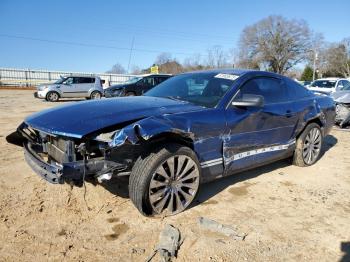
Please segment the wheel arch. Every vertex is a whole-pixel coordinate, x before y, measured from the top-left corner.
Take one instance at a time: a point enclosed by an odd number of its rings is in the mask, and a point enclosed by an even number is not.
[[[88,93],[88,97],[90,97],[92,93],[96,91],[100,93],[102,96],[103,94],[103,90],[97,89],[99,88],[94,87],[94,88],[89,89]]]
[[[319,117],[314,117],[316,118],[309,119],[304,126],[299,132],[296,137],[298,139],[302,133],[303,133],[307,126],[311,124],[311,123],[315,123],[319,125],[321,129],[322,133],[322,135],[324,135],[323,132],[325,124],[323,123]]]
[[[176,133],[168,131],[167,132],[163,132],[156,135],[147,140],[142,140],[140,145],[144,145],[148,148],[154,148],[159,147],[159,143],[168,144],[177,144],[188,147],[192,150],[194,151],[194,141],[190,138],[181,134],[182,133]]]

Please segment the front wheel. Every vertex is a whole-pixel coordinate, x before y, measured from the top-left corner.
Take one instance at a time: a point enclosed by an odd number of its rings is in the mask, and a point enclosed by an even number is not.
[[[46,101],[53,102],[57,102],[59,99],[59,94],[57,92],[51,91],[47,93],[46,97]]]
[[[131,200],[141,213],[145,215],[173,215],[181,212],[187,208],[194,200],[198,191],[200,183],[200,166],[197,158],[195,154],[190,148],[175,144],[169,144],[145,157],[139,157],[132,170],[129,181],[129,192]]]
[[[323,138],[321,129],[319,125],[315,123],[312,123],[307,126],[299,137],[296,142],[296,147],[293,158],[293,163],[298,166],[309,166],[314,164],[319,158],[321,154]]]

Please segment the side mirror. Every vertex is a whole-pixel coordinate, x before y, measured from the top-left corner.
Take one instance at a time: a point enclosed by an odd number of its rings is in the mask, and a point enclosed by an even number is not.
[[[263,96],[251,94],[244,94],[242,98],[236,99],[234,99],[234,101],[232,103],[233,106],[242,107],[263,107],[264,103],[264,99]]]

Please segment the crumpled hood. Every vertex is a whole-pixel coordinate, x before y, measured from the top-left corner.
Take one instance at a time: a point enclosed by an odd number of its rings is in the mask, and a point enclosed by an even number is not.
[[[80,102],[48,109],[31,115],[25,119],[25,123],[35,129],[51,134],[55,134],[70,137],[80,138],[86,135],[107,127],[126,122],[137,120],[151,116],[157,116],[167,114],[186,112],[200,110],[203,108],[186,102],[162,98],[143,96],[137,97],[127,97],[107,99]]]
[[[335,101],[339,103],[350,103],[350,91],[336,91],[338,92],[334,92],[331,96],[333,99]]]

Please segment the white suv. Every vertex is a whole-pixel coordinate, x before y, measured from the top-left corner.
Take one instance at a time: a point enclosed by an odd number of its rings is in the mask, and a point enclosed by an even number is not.
[[[46,99],[47,101],[54,102],[58,101],[61,98],[81,98],[96,99],[100,99],[103,93],[103,89],[101,79],[96,76],[69,76],[67,77],[63,77],[52,84],[45,84],[37,86],[37,92],[34,93],[34,97],[39,98]]]
[[[340,91],[344,86],[347,86],[350,82],[348,79],[332,78],[323,78],[325,79],[320,79],[316,80],[313,82],[308,86],[307,87],[309,90],[317,92],[326,94],[330,94],[336,91]]]

